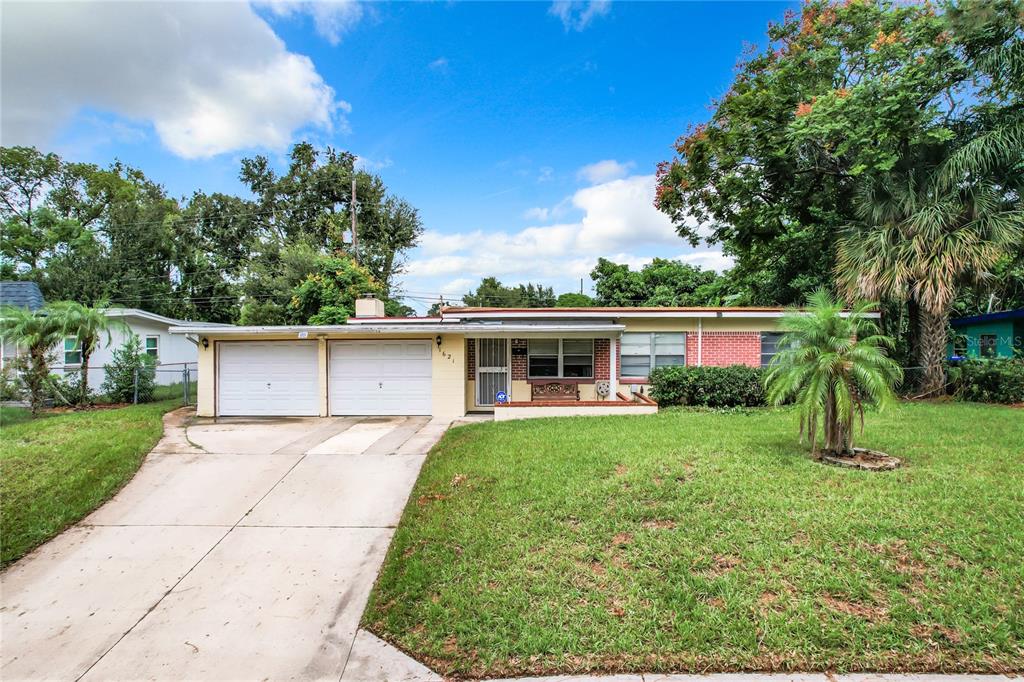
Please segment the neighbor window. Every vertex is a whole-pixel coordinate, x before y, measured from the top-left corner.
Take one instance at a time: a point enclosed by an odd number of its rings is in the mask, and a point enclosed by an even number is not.
[[[957,335],[954,337],[953,348],[953,355],[959,357],[966,357],[968,352],[968,338],[964,335]]]
[[[145,340],[145,353],[155,360],[157,360],[159,356],[159,336],[147,336]]]
[[[685,333],[623,333],[621,343],[621,371],[623,377],[647,377],[652,367],[685,365]]]
[[[982,334],[980,337],[980,341],[979,345],[980,349],[980,354],[982,358],[995,358],[997,355],[997,336],[993,334]]]
[[[78,365],[82,363],[82,352],[79,340],[75,337],[66,337],[64,341],[64,365]]]
[[[779,343],[783,335],[782,333],[774,332],[761,332],[761,367],[768,367],[772,359],[777,353],[779,349]]]
[[[528,378],[590,378],[594,377],[593,344],[592,339],[530,339],[528,343]]]

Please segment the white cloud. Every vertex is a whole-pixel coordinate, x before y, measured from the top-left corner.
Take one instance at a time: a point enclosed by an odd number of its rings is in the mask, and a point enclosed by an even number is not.
[[[595,18],[606,15],[610,12],[611,6],[610,0],[555,0],[549,8],[548,13],[559,18],[562,22],[566,31],[573,30],[579,32],[587,28]]]
[[[371,172],[379,171],[391,167],[393,164],[392,158],[388,157],[379,160],[360,155],[357,155],[355,165],[358,170],[363,170]]]
[[[328,131],[348,128],[343,115],[351,107],[338,99],[307,57],[288,51],[283,40],[245,3],[149,2],[88,2],[39,3],[5,2],[2,29],[2,116],[3,144],[49,145],[57,133],[82,109],[108,112],[135,124],[149,123],[168,150],[187,159],[252,148],[286,149],[298,129],[314,126]]]
[[[266,0],[258,4],[268,7],[276,16],[288,17],[300,14],[307,14],[311,16],[317,33],[333,45],[339,44],[343,35],[351,30],[363,18],[363,5],[355,0]]]
[[[553,286],[559,291],[576,290],[582,277],[586,281],[598,258],[602,256],[638,269],[658,255],[721,271],[731,266],[731,259],[717,250],[700,250],[675,255],[683,245],[670,220],[653,206],[655,179],[653,175],[636,175],[614,180],[577,190],[563,205],[580,215],[578,220],[525,228],[517,231],[476,231],[450,234],[428,231],[408,267],[406,283],[409,289],[424,292],[465,293],[484,276],[496,276],[508,285],[531,281]],[[527,212],[540,221],[551,219],[553,209],[535,208]],[[443,288],[453,280],[461,286]],[[468,280],[471,286],[461,287]]]
[[[537,180],[537,182],[546,182],[551,181],[554,177],[554,169],[549,166],[542,166],[539,170]]]
[[[428,64],[428,69],[438,72],[447,72],[449,65],[449,60],[445,57],[439,57]]]
[[[633,161],[622,163],[610,159],[596,162],[582,167],[577,173],[577,177],[592,184],[597,184],[625,177],[635,165]]]

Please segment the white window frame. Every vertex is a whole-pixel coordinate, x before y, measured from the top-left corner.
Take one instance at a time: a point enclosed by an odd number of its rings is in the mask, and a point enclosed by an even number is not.
[[[760,334],[760,366],[764,368],[768,367],[775,355],[777,355],[780,349],[780,342],[784,335],[783,332],[762,331]],[[766,360],[765,356],[766,354],[764,347],[765,337],[768,336],[774,337],[775,345],[775,349]]]
[[[554,380],[569,380],[594,381],[596,374],[595,346],[594,339],[568,339],[572,341],[588,341],[590,345],[590,359],[591,375],[587,377],[564,377],[564,359],[566,354],[564,350],[564,339],[542,338],[544,339],[527,339],[527,379],[532,380],[543,380],[547,379]],[[557,362],[557,376],[535,376],[530,373],[530,361],[532,357],[550,357],[551,353],[532,353],[530,347],[530,341],[558,341]],[[569,353],[570,356],[580,356],[586,354],[576,353]]]
[[[160,335],[147,335],[144,341],[144,345],[143,349],[145,354],[153,358],[155,362],[159,363],[160,347]],[[156,345],[154,349],[156,354],[150,353],[150,348],[147,346],[150,339],[156,340]]]
[[[644,379],[648,378],[650,371],[657,367],[656,336],[680,336],[682,340],[681,353],[661,354],[663,356],[668,355],[681,356],[683,360],[681,367],[686,365],[686,354],[687,336],[685,332],[623,332],[620,353],[620,364],[627,357],[644,357],[644,354],[636,353],[626,353],[625,336],[647,336],[649,365],[647,374],[643,375],[629,374],[623,366],[621,380],[634,379]]]
[[[64,348],[63,352],[64,362],[64,366],[80,366],[82,363],[82,346],[80,340],[74,336],[66,336],[63,340]],[[68,362],[67,357],[69,353],[77,353],[79,358],[77,362]],[[67,346],[67,342],[72,339],[74,342],[74,346],[70,350]]]

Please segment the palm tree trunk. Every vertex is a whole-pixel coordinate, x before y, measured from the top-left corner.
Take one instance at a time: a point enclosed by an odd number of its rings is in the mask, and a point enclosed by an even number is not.
[[[923,307],[920,310],[920,361],[924,368],[923,378],[920,390],[923,396],[933,396],[940,395],[945,388],[944,362],[946,354],[946,347],[948,319],[948,310],[944,310],[938,313]]]
[[[88,382],[89,359],[91,354],[91,348],[86,347],[83,343],[82,354],[82,365],[80,369],[81,376],[80,385],[80,395],[79,402],[84,405],[87,401],[89,395]]]

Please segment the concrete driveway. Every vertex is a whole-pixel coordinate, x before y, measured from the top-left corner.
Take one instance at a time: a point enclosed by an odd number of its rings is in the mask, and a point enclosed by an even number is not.
[[[88,518],[10,568],[2,577],[2,679],[171,680],[305,679],[420,679],[434,677],[428,670],[357,628],[367,597],[426,453],[450,425],[424,417],[232,420],[180,428],[181,415],[169,415],[165,437],[124,490]]]

